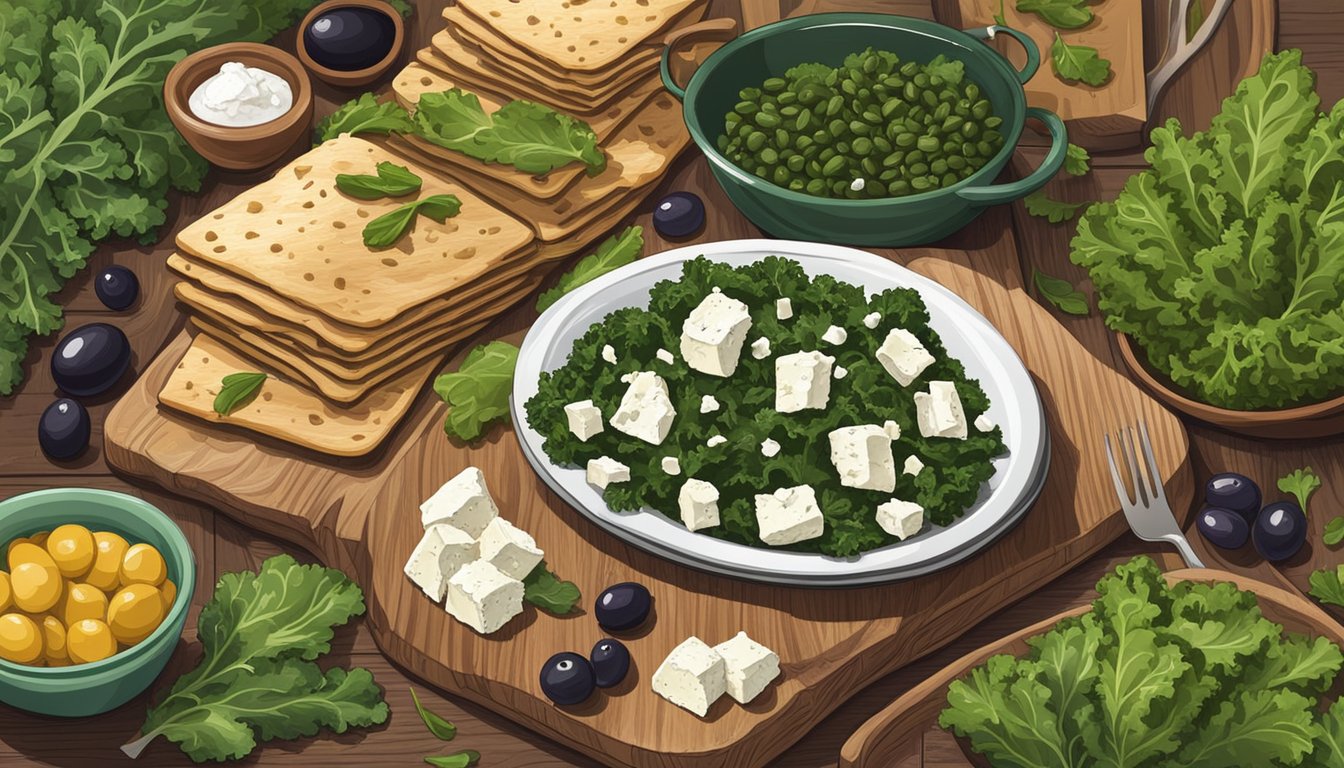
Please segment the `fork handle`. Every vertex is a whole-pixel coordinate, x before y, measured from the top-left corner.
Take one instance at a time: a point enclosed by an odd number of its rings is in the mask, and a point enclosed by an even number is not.
[[[1191,568],[1204,568],[1206,567],[1194,551],[1186,537],[1178,533],[1163,537],[1166,540],[1176,546],[1187,566]]]

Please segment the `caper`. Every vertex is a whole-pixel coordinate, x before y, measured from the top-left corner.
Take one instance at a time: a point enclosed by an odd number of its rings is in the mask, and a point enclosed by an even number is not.
[[[919,150],[926,153],[938,150],[940,143],[936,136],[923,136],[918,138],[917,142],[917,146]]]
[[[753,117],[754,122],[759,126],[763,128],[774,128],[780,124],[780,117],[771,113],[762,111],[755,114]]]
[[[844,157],[837,155],[828,160],[823,167],[822,172],[826,177],[833,177],[839,174],[846,166],[846,162]]]

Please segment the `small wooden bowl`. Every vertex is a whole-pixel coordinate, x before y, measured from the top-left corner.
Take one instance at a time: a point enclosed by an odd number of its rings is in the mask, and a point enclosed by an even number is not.
[[[180,60],[168,73],[164,86],[164,102],[170,119],[178,131],[195,150],[215,165],[232,170],[253,170],[267,166],[285,154],[311,126],[314,106],[311,82],[299,61],[287,53],[271,46],[253,43],[228,43],[201,50]],[[199,85],[219,71],[222,65],[232,60],[273,73],[286,81],[294,94],[291,109],[279,118],[259,125],[243,127],[228,127],[206,122],[195,116],[188,106],[188,98]]]
[[[1167,406],[1194,418],[1232,432],[1252,437],[1276,439],[1303,439],[1325,437],[1344,433],[1344,395],[1318,403],[1278,410],[1244,411],[1221,408],[1197,401],[1180,391],[1165,377],[1150,368],[1145,361],[1140,359],[1138,350],[1127,335],[1117,333],[1121,356],[1134,378],[1146,389]]]
[[[351,87],[365,85],[377,79],[388,70],[399,57],[405,40],[404,24],[401,15],[389,4],[380,0],[327,0],[311,9],[299,25],[296,43],[296,52],[305,67],[321,80],[337,87]],[[337,70],[324,67],[312,59],[306,50],[303,32],[322,14],[333,8],[359,7],[372,9],[385,14],[391,19],[394,27],[393,45],[387,55],[375,65],[359,70]]]

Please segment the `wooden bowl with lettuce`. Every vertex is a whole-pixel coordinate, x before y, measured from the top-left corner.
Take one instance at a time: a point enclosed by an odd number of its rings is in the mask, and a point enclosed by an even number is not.
[[[1183,569],[1163,574],[1152,560],[1140,556],[1101,578],[1093,604],[1071,609],[970,653],[906,693],[859,728],[841,749],[841,768],[874,768],[899,764],[903,756],[919,754],[926,732],[940,726],[955,735],[970,764],[995,768],[1110,765],[1253,766],[1338,766],[1336,750],[1344,743],[1344,700],[1335,700],[1343,660],[1344,628],[1302,596],[1246,577],[1211,569]]]
[[[1122,356],[1137,379],[1170,407],[1233,432],[1272,438],[1316,437],[1344,432],[1344,101],[1323,114],[1313,72],[1301,64],[1301,51],[1289,50],[1265,57],[1257,74],[1243,81],[1205,130],[1186,137],[1176,119],[1152,131],[1146,158],[1151,167],[1129,179],[1115,201],[1090,206],[1072,243],[1072,260],[1089,271],[1108,326],[1119,333]]]

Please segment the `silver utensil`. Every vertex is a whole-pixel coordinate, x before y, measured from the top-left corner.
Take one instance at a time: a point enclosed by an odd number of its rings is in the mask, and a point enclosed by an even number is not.
[[[1125,427],[1116,434],[1116,441],[1125,457],[1130,477],[1134,483],[1136,492],[1133,499],[1119,471],[1112,446],[1111,434],[1104,437],[1111,476],[1125,516],[1133,532],[1141,539],[1152,542],[1165,541],[1177,548],[1189,568],[1205,568],[1178,526],[1165,494],[1145,422],[1140,420],[1138,428],[1139,438],[1136,446],[1134,427]],[[1141,445],[1144,461],[1139,460],[1138,449]]]

